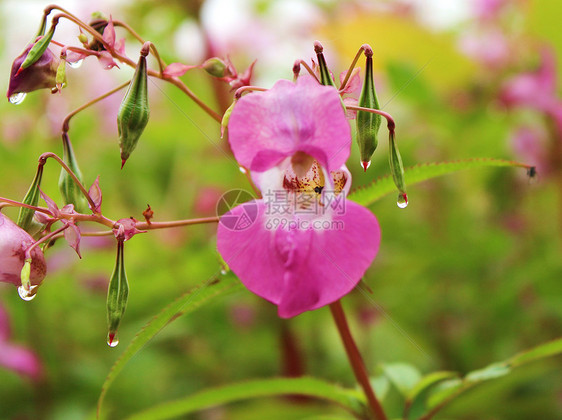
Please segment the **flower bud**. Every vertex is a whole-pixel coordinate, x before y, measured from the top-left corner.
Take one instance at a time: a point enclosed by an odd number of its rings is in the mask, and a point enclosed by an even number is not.
[[[31,65],[22,69],[22,64],[32,49],[32,45],[30,45],[13,61],[7,95],[8,98],[18,94],[24,94],[36,90],[46,88],[53,88],[56,83],[56,75],[59,59],[47,48],[39,58]]]
[[[39,60],[43,56],[44,52],[48,49],[49,44],[53,38],[56,26],[56,23],[53,23],[47,34],[43,36],[37,41],[33,45],[26,56],[19,69],[18,68],[18,73],[29,67]]]
[[[132,80],[120,107],[117,118],[120,146],[122,163],[122,167],[134,149],[140,137],[148,122],[150,113],[148,101],[147,80],[147,70],[146,59],[149,49],[149,44],[145,43],[142,48],[140,57]]]
[[[236,101],[233,101],[233,102],[227,109],[223,115],[222,119],[221,120],[221,140],[224,136],[224,134],[228,125],[229,120],[233,110],[236,103]]]
[[[36,174],[28,191],[22,201],[25,204],[36,207],[38,204],[40,196],[40,189],[43,171],[43,165],[39,165]],[[33,219],[35,212],[35,210],[21,206],[18,216],[17,225],[30,234],[36,230],[37,224]]]
[[[372,156],[378,144],[378,133],[382,120],[380,115],[364,111],[357,111],[356,121],[357,129],[357,141],[359,146],[361,163],[365,170],[365,172],[369,164]],[[370,47],[364,49],[366,57],[365,78],[358,105],[365,108],[380,109],[378,100],[375,91],[373,76],[372,51]]]
[[[212,76],[219,78],[224,77],[229,75],[227,71],[228,67],[226,63],[222,60],[216,57],[213,57],[206,60],[201,66],[206,72]]]
[[[129,288],[126,275],[124,261],[124,245],[123,238],[118,238],[118,242],[116,264],[108,286],[107,305],[108,331],[108,345],[113,347],[117,341],[116,336],[118,328],[125,311],[128,299]]]
[[[408,201],[404,176],[404,170],[402,161],[401,156],[396,143],[395,138],[394,131],[392,130],[389,135],[389,162],[394,182],[399,191],[399,195],[398,197],[397,204],[400,208],[404,208],[408,205]]]
[[[88,202],[78,186],[68,172],[62,167],[58,185],[65,205],[70,204],[74,204],[74,207],[78,212],[83,213],[88,211]],[[63,161],[73,172],[81,183],[83,183],[82,175],[77,163],[77,161],[73,151],[72,145],[66,132],[62,133],[63,143]]]
[[[20,287],[23,273],[28,280],[30,285],[39,285],[42,281],[46,274],[46,263],[42,252],[39,247],[35,247],[31,252],[31,261],[27,269],[22,272],[26,258],[25,251],[35,242],[31,236],[0,212],[0,281],[14,284],[15,286]]]
[[[322,85],[326,85],[336,87],[335,83],[331,74],[328,68],[327,64],[323,55],[323,46],[317,41],[315,41],[314,44],[315,53],[317,54],[318,63],[320,74],[320,80]]]

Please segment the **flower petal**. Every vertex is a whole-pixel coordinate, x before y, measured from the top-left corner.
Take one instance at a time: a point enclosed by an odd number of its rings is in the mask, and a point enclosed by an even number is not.
[[[257,200],[259,211],[257,220],[244,230],[230,230],[223,223],[219,223],[217,238],[218,250],[230,268],[250,291],[278,305],[279,317],[288,318],[327,305],[341,298],[356,286],[378,252],[380,240],[380,230],[377,220],[370,211],[355,203],[346,200],[343,214],[333,214],[331,220],[303,220],[293,217],[294,226],[267,230],[266,225],[275,220],[265,213],[269,210],[262,200]],[[227,213],[231,217],[244,217],[246,202]],[[313,226],[315,222],[321,224]]]
[[[301,151],[311,155],[330,171],[339,168],[349,157],[351,142],[350,128],[347,122],[340,98],[335,88],[319,85],[312,77],[300,77],[296,83],[281,79],[267,92],[252,93],[242,97],[234,107],[229,122],[229,140],[235,156],[241,166],[262,172],[276,165],[283,159]]]
[[[19,374],[29,376],[31,379],[36,380],[40,379],[42,372],[42,366],[40,361],[34,352],[21,346],[5,343],[0,343],[0,365]]]

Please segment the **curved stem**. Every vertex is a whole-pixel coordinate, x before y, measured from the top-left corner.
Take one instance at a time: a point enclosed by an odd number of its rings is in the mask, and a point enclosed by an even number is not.
[[[396,126],[393,117],[388,113],[384,111],[376,109],[362,107],[358,106],[346,105],[346,108],[351,110],[368,112],[380,115],[384,117],[387,121],[387,127],[389,131],[393,133],[395,129]]]
[[[346,86],[349,80],[358,60],[363,52],[367,55],[369,52],[372,56],[372,51],[371,47],[367,44],[363,44],[359,49],[350,66],[343,81],[342,82],[339,89],[340,91],[344,89]]]
[[[302,60],[298,60],[298,63],[303,66],[307,70],[309,74],[315,78],[318,83],[320,83],[320,81],[317,76],[312,69],[305,61],[301,59]]]
[[[356,344],[352,337],[340,300],[330,304],[331,312],[337,327],[355,376],[358,382],[363,389],[368,401],[370,409],[376,420],[388,420],[382,406],[376,397],[371,385],[369,379],[364,362]]]
[[[62,159],[55,154],[51,152],[46,152],[41,155],[38,162],[46,162],[46,159],[50,157],[56,160],[71,177],[88,201],[91,209],[95,209],[96,206],[89,194],[74,173],[66,164]]]
[[[128,81],[98,97],[94,99],[74,110],[66,116],[63,122],[62,127],[62,132],[68,132],[70,119],[77,114],[85,109],[98,102],[126,87],[131,83]]]

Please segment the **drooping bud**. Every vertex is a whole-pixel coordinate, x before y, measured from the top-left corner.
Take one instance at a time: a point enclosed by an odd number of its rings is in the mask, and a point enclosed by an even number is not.
[[[212,76],[220,78],[223,77],[228,76],[227,72],[228,68],[227,64],[224,61],[217,57],[213,57],[206,60],[201,66],[206,72]]]
[[[41,190],[40,192],[43,170],[43,165],[39,165],[36,173],[31,185],[22,202],[31,206],[37,206],[39,201]],[[38,225],[33,219],[35,212],[35,210],[21,206],[17,220],[17,225],[30,234],[36,233]]]
[[[132,80],[120,107],[117,118],[120,146],[122,163],[122,167],[136,146],[139,139],[148,122],[150,113],[148,100],[147,79],[147,71],[146,56],[148,55],[150,43],[146,42],[142,47],[139,60]]]
[[[20,103],[16,98],[38,89],[49,88],[53,88],[56,83],[56,75],[59,59],[47,48],[36,62],[27,68],[21,69],[22,64],[32,48],[31,44],[13,61],[7,95],[11,103]]]
[[[74,204],[74,208],[81,213],[87,212],[89,206],[87,200],[68,172],[63,167],[60,174],[58,186],[62,196],[64,204]],[[72,171],[80,182],[83,183],[81,171],[78,166],[77,161],[72,146],[67,133],[63,132],[62,136],[63,144],[63,161]]]
[[[314,44],[315,53],[316,53],[318,61],[318,65],[320,74],[320,78],[321,84],[336,87],[335,83],[331,74],[329,70],[323,54],[323,47],[319,41],[315,41]]]
[[[404,176],[404,170],[401,156],[396,143],[395,138],[394,130],[391,130],[389,134],[389,162],[394,182],[399,191],[397,202],[398,207],[404,208],[408,205],[408,201]]]
[[[117,333],[118,328],[125,311],[128,299],[129,288],[125,270],[124,259],[124,245],[123,238],[118,238],[117,243],[117,251],[116,264],[108,286],[107,305],[108,331],[108,337],[107,342],[109,346],[114,347],[118,344]]]
[[[378,133],[382,120],[380,115],[364,111],[357,111],[356,121],[357,129],[357,140],[359,147],[361,164],[366,172],[372,156],[378,144]],[[364,51],[366,58],[365,77],[358,105],[365,108],[380,109],[379,103],[376,95],[373,76],[372,50],[368,45],[364,45]]]
[[[46,265],[43,253],[39,247],[34,247],[31,253],[31,260],[28,267],[22,272],[26,258],[25,251],[35,242],[31,236],[0,212],[0,281],[14,284],[18,288],[22,282],[22,274],[25,281],[32,285],[40,285],[46,274]]]

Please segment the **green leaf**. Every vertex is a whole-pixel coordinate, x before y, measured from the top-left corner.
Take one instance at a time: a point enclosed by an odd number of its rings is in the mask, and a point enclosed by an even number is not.
[[[411,185],[440,176],[466,169],[470,169],[484,167],[521,167],[530,169],[530,166],[519,162],[488,158],[476,158],[449,162],[431,163],[417,165],[412,167],[406,168],[404,176],[406,185]],[[387,175],[374,181],[373,183],[365,187],[360,188],[350,193],[349,198],[361,205],[367,206],[373,203],[387,194],[396,190],[391,176]]]
[[[145,419],[156,420],[182,417],[188,414],[207,408],[232,402],[251,398],[287,395],[302,395],[327,400],[338,404],[352,412],[357,413],[362,411],[364,402],[360,392],[348,389],[314,378],[302,377],[304,378],[278,378],[248,381],[205,390],[177,400],[171,401],[155,406],[131,416],[128,420],[140,420]]]
[[[190,314],[214,298],[229,293],[242,289],[241,283],[234,275],[230,274],[218,278],[214,278],[197,287],[181,296],[165,308],[142,328],[112,367],[102,387],[97,407],[97,417],[99,418],[106,393],[111,385],[127,363],[141,348],[155,336],[169,323],[183,315]]]
[[[447,379],[450,379],[458,375],[456,372],[448,371],[436,371],[438,372],[433,372],[424,376],[417,382],[413,388],[411,388],[407,395],[407,403],[410,402],[410,404],[414,401],[417,396],[430,387],[434,385]]]
[[[504,376],[511,372],[510,367],[505,363],[494,363],[482,369],[476,370],[469,373],[465,376],[464,380],[468,382],[480,382]]]
[[[562,338],[558,338],[516,355],[502,362],[495,363],[491,364],[484,368],[470,372],[462,379],[455,379],[441,383],[432,393],[427,400],[426,405],[428,412],[422,419],[429,419],[451,401],[467,390],[478,384],[486,381],[504,376],[511,372],[512,368],[520,366],[536,360],[557,355],[562,354]]]
[[[558,339],[545,343],[534,348],[518,354],[508,360],[507,363],[511,365],[512,367],[516,367],[530,362],[536,360],[560,354],[562,354],[562,338],[558,338]]]
[[[388,377],[381,375],[373,378],[370,378],[370,382],[374,392],[376,396],[379,401],[383,401],[388,393],[390,387],[390,383]]]
[[[421,373],[413,366],[403,363],[393,363],[391,364],[384,364],[382,367],[384,373],[388,378],[396,387],[402,395],[407,396],[409,392],[421,378]]]

